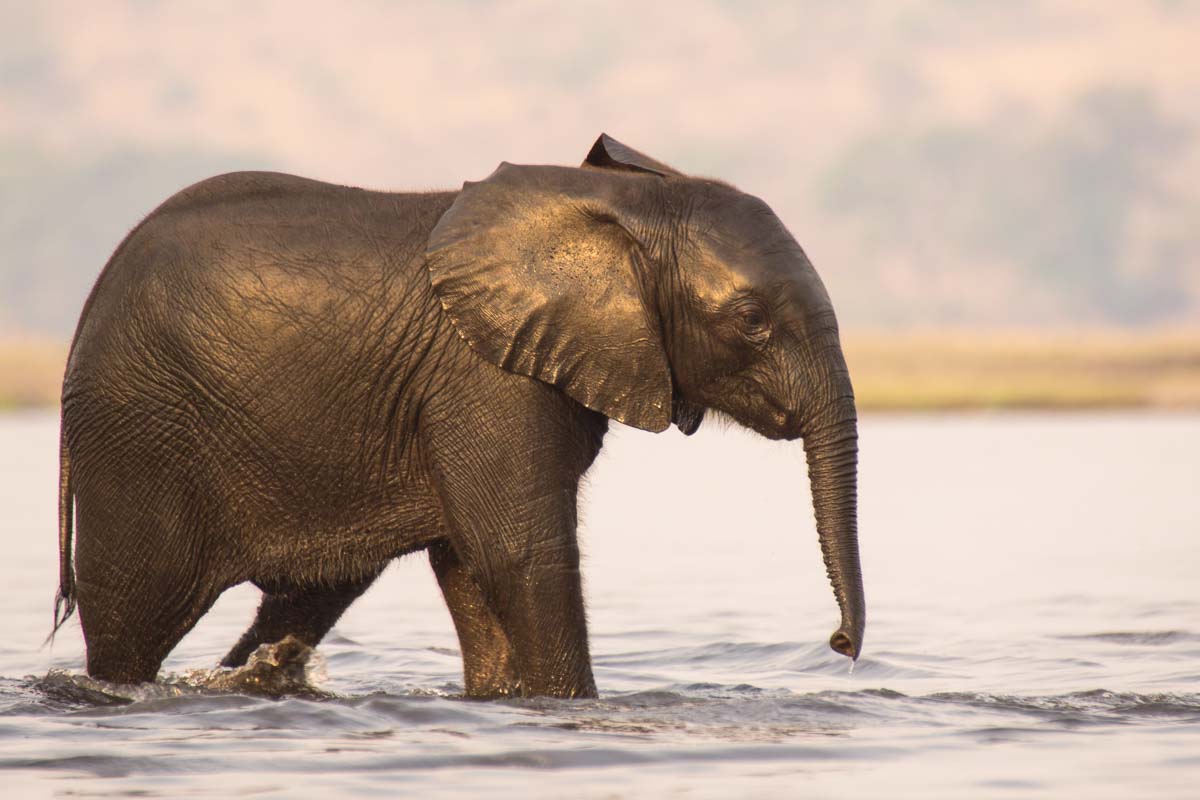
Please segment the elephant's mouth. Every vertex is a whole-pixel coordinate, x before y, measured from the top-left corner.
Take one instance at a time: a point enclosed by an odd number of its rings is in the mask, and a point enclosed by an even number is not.
[[[770,440],[795,440],[802,435],[802,415],[799,411],[789,409],[767,392],[755,379],[744,374],[727,374],[711,384],[714,396],[742,398],[742,402],[735,406],[719,407],[719,410],[741,425]]]
[[[690,436],[698,430],[705,414],[704,407],[692,404],[677,397],[673,401],[673,416],[672,420],[684,435]]]

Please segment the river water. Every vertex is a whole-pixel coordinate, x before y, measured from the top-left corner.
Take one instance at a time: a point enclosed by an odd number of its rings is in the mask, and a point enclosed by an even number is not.
[[[56,580],[56,420],[51,414],[0,415],[0,781],[4,796],[353,796],[750,797],[1198,797],[1200,784],[1200,415],[1007,415],[869,416],[861,423],[861,541],[869,614],[864,653],[854,670],[824,644],[838,617],[816,545],[800,448],[709,424],[692,438],[615,428],[585,488],[581,540],[599,701],[463,701],[457,641],[423,555],[396,564],[351,610],[311,657],[296,693],[278,699],[250,694],[245,676],[210,669],[249,623],[259,595],[251,586],[231,589],[167,661],[160,684],[130,689],[95,684],[82,676],[82,642],[75,619],[44,649]],[[273,674],[268,653],[253,668]]]

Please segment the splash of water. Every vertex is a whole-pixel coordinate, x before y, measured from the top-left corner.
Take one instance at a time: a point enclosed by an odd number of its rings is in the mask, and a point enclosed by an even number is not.
[[[261,645],[249,658],[244,666],[231,669],[221,668],[190,670],[181,675],[166,672],[155,683],[119,684],[53,669],[35,684],[52,705],[69,707],[115,705],[152,701],[191,695],[217,693],[235,693],[269,697],[299,696],[313,698],[327,698],[335,696],[317,687],[325,678],[325,661],[315,650],[292,636],[277,643]]]
[[[316,686],[325,676],[324,661],[311,647],[291,635],[278,643],[260,645],[243,666],[231,669],[221,668],[191,671],[186,682],[212,691],[233,692],[274,697],[290,696],[327,697],[333,696]]]

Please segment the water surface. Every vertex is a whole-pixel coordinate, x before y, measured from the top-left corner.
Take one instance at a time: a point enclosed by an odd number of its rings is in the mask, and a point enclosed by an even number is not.
[[[50,414],[0,416],[0,692],[0,768],[6,796],[312,796],[477,795],[764,797],[1193,797],[1200,782],[1200,417],[1192,415],[982,415],[868,418],[862,422],[861,537],[869,616],[864,653],[854,671],[824,644],[839,618],[816,545],[800,448],[709,425],[691,439],[615,428],[585,488],[581,537],[599,700],[463,701],[457,640],[423,555],[396,564],[347,614],[307,664],[307,693],[276,699],[253,695],[212,667],[250,622],[259,594],[251,587],[233,588],[170,657],[159,684],[127,690],[82,679],[82,642],[74,619],[45,650],[57,570],[55,515],[57,422]]]

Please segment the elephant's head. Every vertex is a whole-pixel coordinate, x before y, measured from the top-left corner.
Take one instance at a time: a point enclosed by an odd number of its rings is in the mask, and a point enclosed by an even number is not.
[[[477,353],[502,368],[553,384],[587,407],[632,426],[659,433],[673,422],[686,434],[693,434],[710,408],[772,439],[804,439],[819,535],[825,562],[842,614],[842,623],[829,642],[835,651],[857,659],[866,621],[856,531],[857,428],[854,398],[828,293],[802,249],[765,202],[718,181],[688,177],[602,134],[581,168],[503,165],[482,182],[467,184],[430,236],[428,261],[435,290],[459,333]]]

